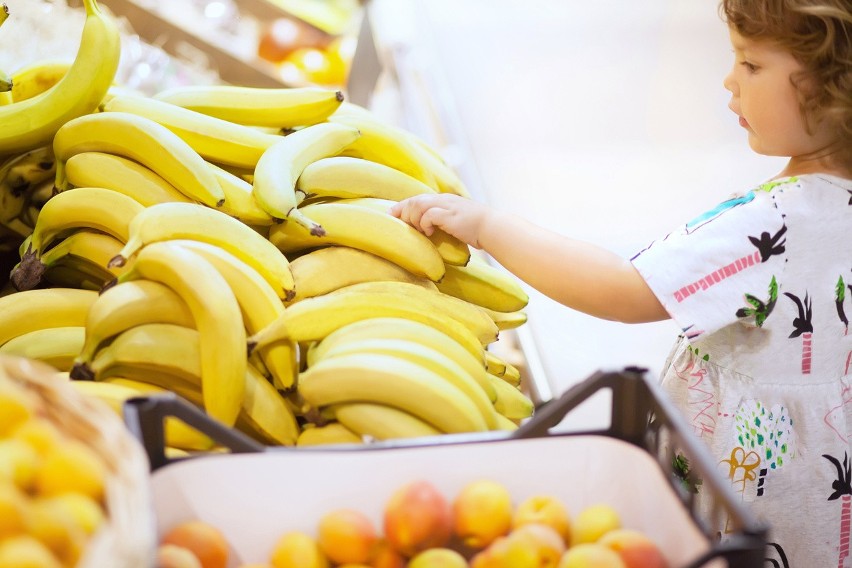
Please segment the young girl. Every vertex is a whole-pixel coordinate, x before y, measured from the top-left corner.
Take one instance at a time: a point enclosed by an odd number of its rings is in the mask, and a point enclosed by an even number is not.
[[[852,308],[852,209],[852,2],[848,0],[722,0],[722,11],[729,27],[735,62],[723,85],[731,94],[729,107],[747,134],[752,150],[763,155],[790,157],[785,168],[776,177],[704,213],[627,260],[592,245],[552,233],[507,213],[493,210],[477,202],[446,194],[413,197],[394,206],[391,212],[428,235],[437,227],[486,252],[531,286],[567,306],[603,318],[624,322],[648,322],[671,318],[683,329],[663,369],[662,385],[685,414],[696,435],[705,440],[737,495],[771,526],[769,560],[775,567],[820,568],[852,564],[849,545],[852,508],[852,375],[852,335],[847,334]],[[717,529],[724,539],[725,519]]]

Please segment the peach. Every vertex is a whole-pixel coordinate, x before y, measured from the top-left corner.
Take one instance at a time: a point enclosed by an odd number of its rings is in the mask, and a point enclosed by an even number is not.
[[[386,537],[391,546],[406,557],[410,557],[423,550],[444,546],[450,540],[452,525],[452,512],[450,504],[432,483],[424,480],[418,480],[403,485],[394,492],[386,503],[383,518],[383,528]]]
[[[350,509],[337,509],[323,515],[319,521],[318,534],[319,547],[332,562],[339,564],[367,564],[375,552],[379,539],[374,523],[364,514],[358,511]]]
[[[619,555],[610,549],[597,543],[585,543],[575,545],[568,549],[562,557],[557,568],[627,568]]]
[[[597,543],[611,549],[619,555],[627,568],[666,568],[667,564],[662,553],[654,542],[646,535],[640,531],[629,529],[616,529],[605,534]]]
[[[446,548],[432,548],[419,553],[412,558],[408,565],[408,568],[468,568],[467,560],[459,553],[454,550]]]
[[[308,534],[298,531],[292,531],[284,534],[275,542],[270,558],[270,562],[273,568],[328,568],[328,561],[317,541]]]
[[[556,568],[559,561],[565,550],[565,546],[559,534],[549,526],[537,524],[528,524],[513,531],[506,536],[497,538],[490,546],[473,557],[471,564],[471,568]]]
[[[203,568],[197,557],[190,551],[184,548],[174,545],[169,544],[159,546],[157,550],[156,564],[156,568]]]
[[[593,543],[599,540],[603,535],[612,530],[621,528],[621,521],[617,512],[610,506],[606,504],[596,504],[587,507],[579,512],[574,519],[572,528],[571,541],[572,546],[585,543]]]
[[[512,527],[517,528],[532,523],[542,524],[552,527],[562,538],[566,546],[570,545],[571,521],[567,508],[558,498],[550,495],[534,495],[522,501],[515,510],[512,521]]]
[[[377,545],[375,554],[370,563],[371,568],[405,568],[406,564],[405,558],[390,545],[386,540],[383,540]]]
[[[161,545],[170,544],[187,549],[195,555],[203,568],[225,568],[228,563],[229,551],[228,544],[222,533],[215,527],[203,521],[197,520],[190,520],[176,525],[168,530],[161,539]]]
[[[469,483],[462,488],[452,503],[453,521],[453,531],[465,546],[475,549],[485,548],[498,537],[506,535],[511,528],[512,516],[512,502],[510,493],[504,485],[488,479],[481,479]]]

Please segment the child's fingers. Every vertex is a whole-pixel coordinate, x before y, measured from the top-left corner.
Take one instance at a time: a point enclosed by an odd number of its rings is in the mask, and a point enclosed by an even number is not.
[[[395,204],[391,207],[389,213],[408,223],[419,230],[423,230],[421,223],[421,218],[424,212],[428,210],[432,205],[431,200],[427,198],[434,196],[421,195],[409,198]]]
[[[446,209],[437,206],[433,206],[424,211],[420,218],[419,225],[422,232],[428,236],[432,235],[435,229],[440,229],[444,227],[448,218],[450,215],[450,211]]]

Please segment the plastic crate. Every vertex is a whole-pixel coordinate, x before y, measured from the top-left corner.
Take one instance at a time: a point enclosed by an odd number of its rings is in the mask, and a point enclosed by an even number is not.
[[[555,494],[574,512],[595,502],[607,502],[618,510],[625,526],[645,531],[663,549],[672,568],[696,568],[700,566],[763,567],[767,530],[742,504],[719,473],[707,449],[691,435],[681,415],[642,370],[631,368],[616,372],[598,372],[536,410],[536,415],[514,432],[494,432],[378,442],[361,446],[267,447],[212,420],[195,407],[172,395],[129,400],[125,407],[126,423],[149,452],[155,509],[161,532],[174,523],[198,517],[224,529],[232,544],[234,557],[243,562],[264,560],[275,539],[288,530],[313,530],[320,515],[336,507],[356,508],[379,521],[382,506],[394,488],[414,479],[428,479],[450,498],[468,481],[486,476],[506,484],[516,501],[537,493]],[[226,446],[233,453],[175,460],[165,458],[163,443],[163,419],[174,415]],[[567,414],[594,394],[607,390],[611,393],[611,425],[604,430],[553,433]],[[712,509],[706,517],[698,512],[696,497],[673,467],[676,455],[688,459],[691,479],[701,479],[701,492],[711,499]],[[731,529],[724,542],[719,542],[711,528],[724,514]]]

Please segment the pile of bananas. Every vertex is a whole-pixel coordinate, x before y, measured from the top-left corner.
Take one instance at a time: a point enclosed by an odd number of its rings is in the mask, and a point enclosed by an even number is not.
[[[533,413],[533,403],[522,391],[519,370],[487,350],[500,331],[524,324],[527,295],[514,278],[472,253],[466,244],[439,230],[429,238],[387,212],[391,203],[421,193],[448,192],[469,196],[460,180],[431,148],[406,131],[381,122],[367,110],[344,101],[340,92],[319,88],[261,89],[233,86],[182,87],[147,98],[111,85],[118,58],[118,35],[110,18],[86,0],[87,19],[78,56],[62,73],[25,90],[30,97],[0,107],[0,155],[6,155],[0,175],[0,246],[16,253],[16,263],[0,298],[0,352],[44,360],[71,377],[76,387],[119,406],[127,397],[169,390],[200,406],[212,417],[265,443],[282,445],[334,443],[514,428]],[[167,426],[167,445],[180,450],[204,451],[214,446],[208,437],[175,423]]]

